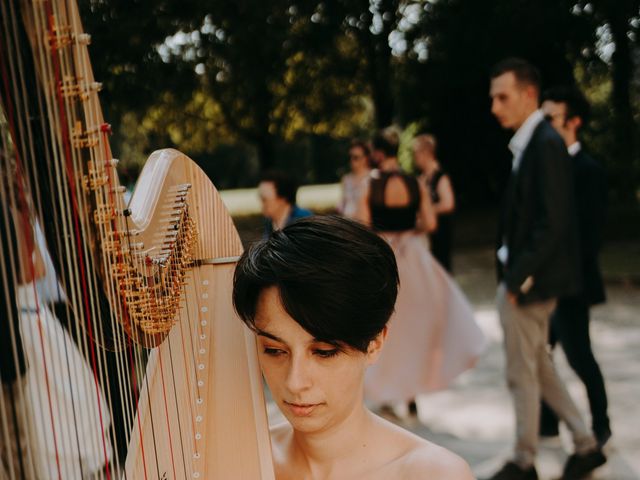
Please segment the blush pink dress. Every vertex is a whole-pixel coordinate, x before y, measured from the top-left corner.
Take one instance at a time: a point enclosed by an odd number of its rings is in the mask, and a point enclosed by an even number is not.
[[[399,173],[383,173],[371,180],[370,203],[373,225],[389,243],[395,253],[399,271],[400,285],[394,313],[390,319],[388,336],[378,361],[368,369],[365,378],[365,398],[370,403],[379,405],[399,401],[409,401],[419,394],[447,388],[456,377],[473,366],[485,348],[486,340],[474,317],[473,309],[464,294],[454,281],[430,254],[424,233],[415,230],[415,220],[418,209],[420,192],[415,178],[402,175],[410,192],[411,202],[406,207],[392,208],[384,206],[384,190],[388,178]]]

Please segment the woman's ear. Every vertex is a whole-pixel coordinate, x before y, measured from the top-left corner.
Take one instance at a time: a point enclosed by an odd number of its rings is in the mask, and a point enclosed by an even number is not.
[[[389,326],[385,325],[381,332],[369,343],[367,351],[367,362],[369,365],[374,364],[379,356],[387,336]]]

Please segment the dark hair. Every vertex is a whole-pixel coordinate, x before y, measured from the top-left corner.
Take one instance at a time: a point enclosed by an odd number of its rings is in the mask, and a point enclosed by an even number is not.
[[[388,127],[377,132],[374,136],[372,140],[373,149],[382,151],[386,157],[397,157],[399,146],[399,136],[397,131],[392,127]]]
[[[296,200],[298,185],[290,176],[283,172],[279,171],[269,171],[262,175],[261,182],[273,182],[277,196],[283,198],[292,205],[296,204]]]
[[[233,303],[236,311],[249,328],[256,331],[255,318],[259,295],[266,287],[277,286],[284,310],[304,329],[319,340],[336,345],[346,345],[366,353],[369,344],[382,330],[392,314],[397,295],[399,281],[395,256],[388,243],[366,227],[354,221],[335,216],[315,216],[298,220],[281,230],[273,232],[269,237],[254,244],[242,255],[235,270],[233,292]]]
[[[520,58],[512,57],[503,60],[497,63],[492,69],[490,75],[491,79],[495,78],[509,72],[513,73],[517,81],[521,85],[528,85],[533,86],[540,92],[541,78],[538,69],[526,60]]]
[[[371,153],[371,149],[369,143],[364,140],[360,138],[355,138],[350,141],[349,150],[350,150],[354,148],[361,148],[366,157],[369,157]]]
[[[545,91],[542,97],[542,101],[546,101],[546,100],[558,103],[564,103],[566,106],[566,118],[569,119],[575,117],[579,117],[582,121],[583,125],[587,123],[590,116],[590,110],[591,110],[589,102],[578,88],[574,86],[555,86]]]
[[[359,138],[355,138],[350,141],[349,150],[356,148],[360,148],[365,156],[367,164],[370,168],[372,164],[371,153],[371,149],[369,143],[362,139]]]

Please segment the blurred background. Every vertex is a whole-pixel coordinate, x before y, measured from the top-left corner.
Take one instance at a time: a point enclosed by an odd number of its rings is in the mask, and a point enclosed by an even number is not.
[[[274,167],[290,172],[303,184],[332,184],[348,169],[347,146],[352,136],[368,137],[374,129],[396,123],[403,131],[402,162],[410,169],[408,142],[414,134],[429,130],[439,138],[439,158],[452,177],[458,204],[456,244],[493,242],[493,214],[510,168],[509,133],[502,130],[489,112],[488,71],[496,61],[511,55],[526,57],[540,68],[545,86],[574,83],[584,90],[593,106],[593,119],[584,131],[584,140],[592,154],[607,167],[610,190],[610,241],[639,238],[638,189],[640,182],[640,144],[638,140],[640,105],[640,0],[539,0],[535,2],[524,0],[435,0],[429,1],[347,0],[321,1],[263,0],[80,0],[85,30],[92,34],[91,56],[96,78],[104,84],[102,99],[106,117],[114,126],[113,148],[121,163],[124,183],[132,184],[150,151],[172,145],[196,160],[221,190],[256,186],[261,172]]]
[[[393,123],[402,130],[401,163],[411,170],[409,142],[416,133],[431,132],[439,138],[439,160],[450,174],[458,200],[453,244],[456,279],[473,302],[480,323],[491,339],[490,349],[477,368],[446,393],[421,399],[421,422],[405,426],[462,454],[478,475],[493,470],[510,447],[513,428],[509,398],[502,378],[503,360],[500,331],[494,307],[494,242],[497,209],[512,162],[507,146],[510,134],[501,129],[490,113],[488,72],[494,63],[507,56],[523,56],[541,69],[544,88],[559,84],[577,84],[592,103],[592,120],[583,131],[584,144],[607,169],[610,205],[602,265],[610,302],[594,310],[593,342],[611,393],[615,452],[596,478],[621,480],[640,478],[640,419],[636,404],[640,388],[637,372],[640,367],[640,207],[640,0],[432,0],[428,1],[358,0],[308,1],[279,0],[79,0],[85,30],[92,35],[91,56],[96,79],[103,82],[102,105],[113,128],[112,148],[120,162],[123,183],[132,187],[146,158],[155,148],[176,147],[192,158],[205,170],[222,193],[245,243],[261,237],[263,226],[255,188],[263,171],[275,168],[287,171],[302,184],[298,203],[319,213],[334,211],[340,196],[338,180],[348,169],[348,144],[353,136],[368,138],[376,129]],[[541,470],[546,476],[557,475],[563,460],[556,449],[543,452]],[[586,399],[579,383],[565,365],[561,372],[586,413]]]

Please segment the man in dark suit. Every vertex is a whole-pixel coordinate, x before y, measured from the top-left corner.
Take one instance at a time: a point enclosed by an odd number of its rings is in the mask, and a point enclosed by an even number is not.
[[[574,225],[575,213],[572,170],[567,151],[562,139],[544,119],[538,105],[540,83],[538,71],[522,59],[507,59],[496,65],[491,75],[492,112],[502,126],[515,132],[508,146],[513,154],[512,170],[503,205],[496,252],[499,282],[497,297],[497,306],[504,333],[507,383],[512,394],[516,413],[516,443],[513,457],[491,480],[536,480],[535,458],[539,433],[540,397],[544,398],[572,432],[575,451],[565,465],[562,478],[566,480],[581,479],[606,460],[555,370],[547,349],[549,318],[558,297],[577,293],[579,285],[578,239]]]
[[[589,333],[589,307],[605,301],[605,293],[598,261],[599,252],[602,245],[606,203],[606,189],[605,174],[601,165],[585,152],[578,139],[578,132],[588,119],[590,107],[587,101],[577,88],[557,87],[545,91],[541,108],[546,118],[563,139],[571,157],[574,175],[579,237],[581,246],[580,255],[582,275],[582,288],[577,294],[561,296],[551,317],[550,345],[561,344],[570,365],[585,385],[592,415],[592,429],[599,444],[603,446],[611,436],[610,424],[607,412],[607,398],[603,376],[592,351]],[[558,436],[558,419],[549,407],[543,402],[540,435],[547,436]]]

